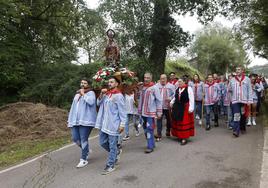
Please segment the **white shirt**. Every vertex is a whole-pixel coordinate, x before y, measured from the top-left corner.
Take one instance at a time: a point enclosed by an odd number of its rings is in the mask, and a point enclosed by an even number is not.
[[[136,106],[134,104],[134,94],[128,95],[126,93],[125,97],[126,105],[126,113],[129,114],[138,114],[138,110]]]

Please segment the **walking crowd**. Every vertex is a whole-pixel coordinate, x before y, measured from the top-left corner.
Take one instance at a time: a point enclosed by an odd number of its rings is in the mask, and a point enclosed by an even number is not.
[[[84,167],[88,164],[89,150],[89,143],[88,139],[93,128],[99,129],[99,140],[101,147],[108,151],[108,156],[105,168],[101,174],[105,175],[114,171],[119,161],[122,150],[122,142],[130,139],[130,122],[132,122],[135,132],[135,136],[139,136],[141,131],[140,128],[143,127],[144,134],[147,141],[146,154],[153,152],[155,148],[155,141],[160,142],[162,138],[163,119],[166,118],[166,129],[165,133],[166,137],[176,137],[181,145],[186,145],[190,137],[195,136],[195,119],[200,126],[205,122],[205,130],[209,131],[212,127],[210,122],[214,122],[214,127],[218,127],[220,122],[224,122],[227,128],[231,130],[234,138],[236,138],[246,131],[246,126],[256,126],[256,118],[260,109],[261,101],[264,96],[264,92],[268,85],[264,77],[255,74],[245,75],[242,67],[237,67],[235,73],[222,76],[215,74],[208,74],[203,82],[197,73],[192,79],[186,75],[176,79],[176,75],[173,71],[168,76],[165,74],[160,75],[160,80],[156,83],[153,82],[152,74],[148,72],[144,74],[144,81],[123,94],[119,88],[120,82],[116,77],[109,78],[108,89],[102,89],[100,94],[97,98],[91,87],[91,81],[86,79],[82,79],[80,84],[81,88],[75,94],[68,118],[68,126],[71,130],[72,135],[72,139],[81,149],[81,159],[76,168]],[[225,121],[218,121],[220,117]]]

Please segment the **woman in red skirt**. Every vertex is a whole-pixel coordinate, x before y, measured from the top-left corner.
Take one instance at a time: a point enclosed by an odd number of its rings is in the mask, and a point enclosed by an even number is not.
[[[172,117],[172,119],[171,134],[179,139],[179,142],[183,145],[187,144],[187,139],[192,136],[194,136],[194,112],[193,114],[194,108],[194,96],[192,88],[187,86],[187,79],[188,78],[184,77],[178,80],[178,87],[175,93],[175,96],[171,102],[172,112],[171,111]]]

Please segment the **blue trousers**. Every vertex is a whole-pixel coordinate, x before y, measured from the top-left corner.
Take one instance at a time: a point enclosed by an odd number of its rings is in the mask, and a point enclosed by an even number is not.
[[[77,144],[81,149],[81,159],[86,160],[89,152],[89,144],[88,139],[91,132],[93,128],[94,127],[86,126],[75,126],[71,128],[72,138],[73,142]]]
[[[161,119],[157,119],[157,135],[160,137],[162,137],[162,123],[163,117],[164,115],[165,116],[167,121],[166,122],[166,133],[170,133],[171,125],[171,120],[170,116],[171,117],[169,109],[163,109],[163,115],[162,114]]]
[[[195,114],[199,116],[201,119],[203,115],[202,112],[202,101],[195,101]]]
[[[214,122],[217,123],[218,123],[218,104],[216,103],[213,105],[209,105],[205,106],[206,110],[206,125],[210,125],[210,113],[213,112],[214,114]]]
[[[100,132],[99,136],[100,144],[107,152],[109,152],[108,158],[105,166],[114,167],[117,155],[117,150],[118,150],[117,146],[118,140],[118,136],[115,136],[109,135],[101,131]]]
[[[131,117],[133,122],[133,123],[136,130],[137,132],[138,130],[138,128],[136,123],[138,118],[139,118],[138,115],[132,114],[127,114],[127,117],[125,125],[125,135],[128,136],[129,136],[129,124]]]
[[[243,109],[244,104],[240,103],[235,103],[237,104],[232,104],[233,118],[233,132],[238,135],[239,135],[240,131],[240,124],[242,115]]]
[[[142,116],[143,122],[143,127],[146,139],[147,139],[147,147],[148,149],[152,149],[155,148],[154,133],[154,118],[150,117],[146,117]]]

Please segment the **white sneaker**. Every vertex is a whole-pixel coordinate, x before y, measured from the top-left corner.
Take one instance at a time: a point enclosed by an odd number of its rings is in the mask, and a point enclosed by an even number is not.
[[[136,131],[135,137],[136,136],[137,138],[140,134],[139,131]]]
[[[126,136],[123,137],[123,141],[126,141],[130,139],[130,137],[126,135]]]
[[[252,125],[255,126],[256,126],[256,122],[254,117],[252,120]]]
[[[197,115],[196,114],[196,119],[199,120],[200,120],[200,117]]]
[[[75,167],[80,168],[81,168],[85,167],[88,163],[88,161],[86,160],[80,159],[80,161],[78,165]]]
[[[248,118],[247,126],[248,126],[252,125],[251,121],[251,117]]]
[[[139,122],[138,127],[139,128],[143,127],[142,126]]]
[[[202,124],[202,120],[199,120],[198,123],[201,127]]]

